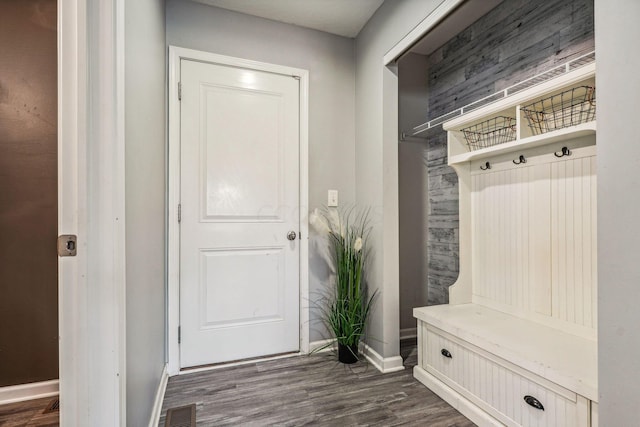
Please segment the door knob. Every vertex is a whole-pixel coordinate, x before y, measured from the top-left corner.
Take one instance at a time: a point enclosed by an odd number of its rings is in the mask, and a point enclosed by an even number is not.
[[[291,241],[295,240],[297,236],[297,233],[294,231],[289,231],[287,234],[287,239]]]

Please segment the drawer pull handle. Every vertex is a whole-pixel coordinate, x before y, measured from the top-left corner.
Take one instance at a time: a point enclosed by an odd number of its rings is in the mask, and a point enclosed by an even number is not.
[[[544,411],[544,407],[539,400],[532,396],[528,395],[527,394],[524,398],[525,402],[531,406],[537,409]]]
[[[441,353],[444,357],[451,358],[452,358],[452,357],[451,353],[447,350],[442,348]]]

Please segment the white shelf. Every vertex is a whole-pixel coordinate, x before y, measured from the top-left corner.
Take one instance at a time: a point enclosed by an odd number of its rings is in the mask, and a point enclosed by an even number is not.
[[[449,165],[457,164],[490,157],[498,155],[546,145],[561,141],[595,134],[596,130],[596,121],[590,122],[542,134],[524,138],[486,148],[452,156],[448,160]]]
[[[595,134],[596,128],[596,120],[539,135],[533,135],[521,107],[578,86],[595,86],[595,64],[590,64],[559,77],[528,88],[448,121],[443,124],[443,129],[448,131],[448,165],[454,165],[516,151],[544,146],[561,141]],[[473,151],[469,151],[468,145],[462,130],[482,123],[499,116],[514,117],[516,129],[516,140]]]
[[[499,112],[507,109],[514,108],[518,105],[526,104],[532,100],[537,98],[542,94],[547,94],[555,92],[564,88],[570,87],[595,76],[595,63],[580,68],[553,79],[526,89],[482,107],[473,110],[463,115],[447,121],[443,125],[443,129],[447,131],[462,128],[485,117],[491,116]]]

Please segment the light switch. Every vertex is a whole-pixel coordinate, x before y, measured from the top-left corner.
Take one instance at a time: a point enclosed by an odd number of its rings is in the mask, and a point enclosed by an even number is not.
[[[328,199],[327,206],[330,207],[338,207],[338,190],[328,190]]]

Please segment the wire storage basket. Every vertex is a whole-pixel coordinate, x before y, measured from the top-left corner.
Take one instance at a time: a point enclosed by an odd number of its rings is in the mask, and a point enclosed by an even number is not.
[[[530,127],[534,135],[537,135],[556,130],[585,123],[594,120],[596,112],[595,103],[595,87],[589,86],[578,86],[525,106],[522,109],[528,121]]]
[[[502,116],[498,116],[461,130],[466,140],[470,151],[481,149],[512,141],[516,139],[516,122],[515,118]]]

